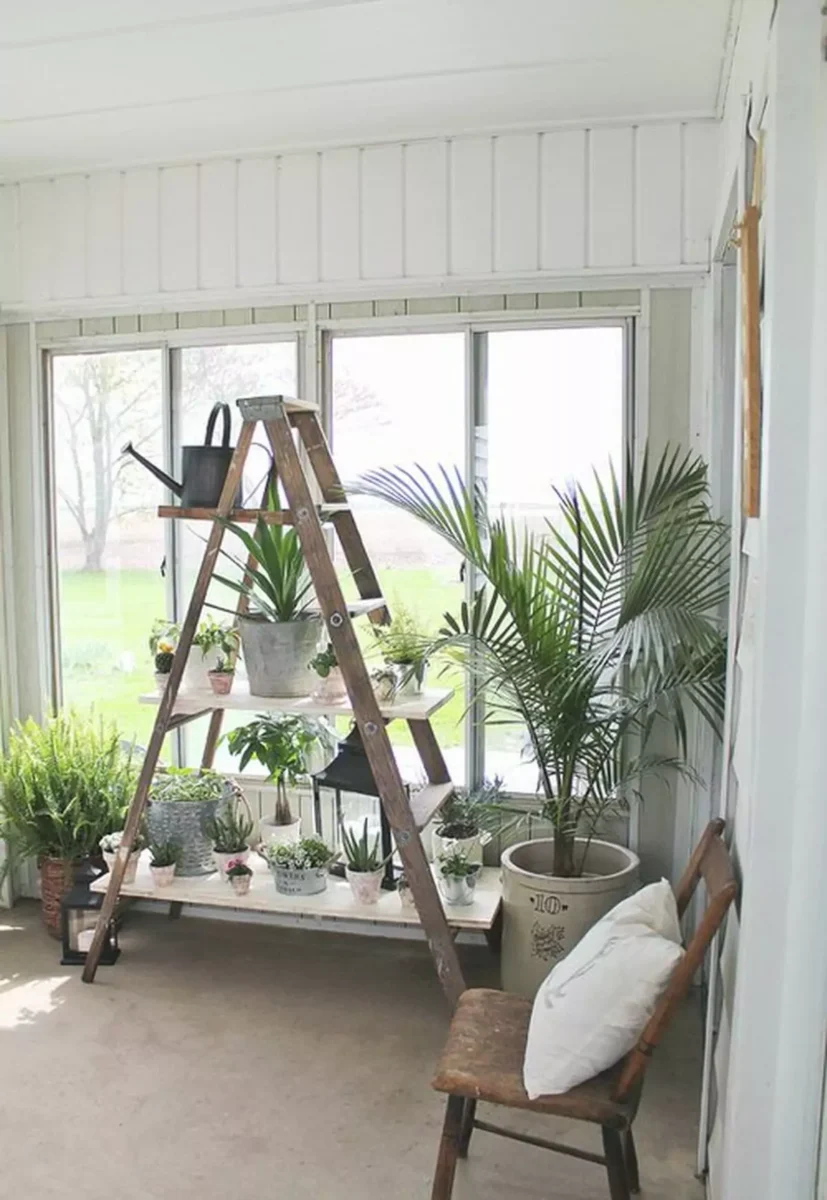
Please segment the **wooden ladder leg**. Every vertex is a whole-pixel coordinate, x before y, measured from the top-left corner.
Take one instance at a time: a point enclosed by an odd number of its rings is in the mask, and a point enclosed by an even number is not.
[[[615,1129],[602,1125],[602,1132],[610,1196],[610,1200],[631,1200],[624,1149],[623,1135]]]
[[[282,408],[272,419],[265,422],[282,484],[288,500],[305,559],[347,687],[352,707],[384,809],[387,814],[443,989],[453,1007],[465,987],[457,952],[422,844],[366,667],[292,435],[292,429]]]
[[[431,1200],[451,1200],[459,1148],[462,1120],[465,1102],[462,1097],[450,1095],[447,1100],[443,1129],[441,1137],[432,1189]]]
[[[122,840],[113,866],[82,975],[83,981],[90,984],[94,981],[108,927],[113,915],[131,850],[143,816],[149,790],[171,720],[187,657],[191,648],[223,537],[224,528],[214,521],[182,628],[177,649],[166,687],[160,701],[153,728],[125,825]],[[244,423],[227,474],[217,510],[218,515],[226,516],[230,511],[254,432],[253,423]]]

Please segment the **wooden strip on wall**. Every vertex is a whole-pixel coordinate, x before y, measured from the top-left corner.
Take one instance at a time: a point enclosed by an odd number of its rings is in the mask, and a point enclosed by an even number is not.
[[[319,156],[316,152],[284,155],[278,161],[277,208],[278,247],[278,282],[314,282],[319,278],[319,222],[318,211],[319,173]]]
[[[633,167],[634,155],[633,129],[629,127],[591,129],[589,140],[589,190],[588,205],[589,237],[588,266],[600,268],[632,265],[634,257]]]
[[[433,277],[447,275],[448,243],[447,144],[442,139],[408,144],[404,149],[405,275],[410,277],[425,276]]]
[[[201,164],[199,171],[199,287],[206,289],[232,288],[236,285],[237,176],[235,160],[218,160]]]
[[[549,132],[541,135],[540,198],[540,264],[542,270],[579,269],[586,265],[586,154],[587,132],[581,129]]]
[[[637,131],[636,176],[636,258],[638,263],[645,266],[676,265],[682,261],[682,194],[681,127],[678,122],[640,126]]]
[[[471,275],[490,274],[493,268],[492,139],[488,137],[455,138],[450,144],[450,274]]]
[[[538,198],[539,176],[539,136],[533,133],[521,133],[501,136],[494,139],[494,270],[505,273],[537,271],[539,264],[539,219]]]
[[[125,172],[123,180],[123,287],[127,295],[147,295],[159,292],[160,282],[159,171],[155,168],[140,168]]]
[[[120,172],[111,171],[89,175],[87,181],[86,252],[86,283],[88,296],[107,296],[119,294],[122,290],[121,269],[122,239],[122,176]]]
[[[361,274],[365,279],[395,279],[403,276],[403,200],[402,177],[402,145],[394,145],[365,147],[361,153]]]
[[[86,277],[85,270],[86,248],[86,181],[83,175],[69,175],[56,178],[53,183],[53,204],[54,234],[52,254],[52,296],[59,299],[81,297],[86,294]]]
[[[22,297],[25,301],[33,302],[51,299],[52,252],[54,234],[53,191],[51,181],[45,180],[21,182],[19,195],[20,211],[22,286]]]
[[[161,291],[193,291],[198,285],[198,167],[194,165],[164,167],[160,171],[160,239]]]
[[[710,256],[710,233],[716,196],[717,176],[716,165],[717,143],[717,126],[711,122],[691,122],[683,125],[683,261],[687,263],[708,263]]]
[[[321,156],[321,217],[320,252],[321,278],[326,281],[359,279],[360,246],[359,241],[359,151],[356,147],[325,151]]]
[[[17,184],[0,185],[0,290],[0,296],[7,301],[20,300],[22,287],[20,275],[20,247],[19,224],[20,219],[19,188]]]
[[[276,161],[274,157],[242,159],[238,165],[237,232],[238,242],[238,282],[241,287],[273,284],[277,278],[277,256],[276,239],[277,217],[276,180]]]

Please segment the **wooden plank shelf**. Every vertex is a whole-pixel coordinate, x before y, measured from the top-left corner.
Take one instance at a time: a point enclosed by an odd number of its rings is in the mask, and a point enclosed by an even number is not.
[[[265,524],[292,526],[294,522],[292,513],[287,509],[276,511],[265,509],[233,508],[225,519],[237,523],[254,523],[261,519]],[[196,521],[214,521],[219,515],[218,510],[214,508],[190,507],[183,507],[179,505],[163,505],[158,507],[157,514],[160,518]],[[347,503],[333,504],[325,503],[316,506],[316,511],[321,521],[326,522],[338,514],[351,511]]]
[[[173,710],[175,714],[187,714],[219,709],[254,712],[271,711],[310,716],[351,716],[355,713],[348,699],[334,703],[316,700],[311,697],[289,698],[268,698],[251,695],[247,686],[236,681],[229,695],[216,695],[209,690],[179,691]],[[389,719],[424,721],[449,701],[453,694],[453,689],[424,690],[419,696],[404,697],[390,702],[379,701],[380,716]],[[161,697],[159,693],[145,693],[138,698],[141,704],[159,705]]]
[[[417,827],[420,831],[424,829],[436,815],[454,791],[456,786],[451,782],[446,783],[426,785],[416,792],[412,792],[410,799],[411,810]]]
[[[183,904],[286,915],[324,921],[346,921],[405,927],[417,927],[421,924],[416,910],[403,908],[397,892],[383,892],[376,906],[356,904],[347,882],[331,876],[324,892],[314,896],[288,896],[277,892],[270,870],[258,855],[252,854],[249,861],[253,874],[250,892],[244,897],[237,896],[228,882],[215,874],[191,878],[176,877],[171,885],[160,889],[154,886],[149,867],[149,854],[145,851],[141,856],[135,882],[121,885],[120,894],[138,899]],[[492,930],[502,900],[499,868],[482,868],[474,900],[470,906],[442,905],[448,923],[453,929],[486,932]],[[105,893],[110,876],[104,875],[90,886],[93,891]]]

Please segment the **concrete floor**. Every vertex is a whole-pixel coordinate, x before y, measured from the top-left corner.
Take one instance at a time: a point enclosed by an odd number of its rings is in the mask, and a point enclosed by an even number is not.
[[[125,951],[116,967],[100,969],[95,986],[82,986],[78,969],[58,966],[58,946],[41,931],[35,904],[23,903],[0,915],[0,1193],[11,1200],[173,1200],[334,1200],[355,1195],[428,1200],[443,1104],[428,1084],[446,1029],[446,1009],[425,949],[417,943],[183,919],[175,924],[153,914],[131,914],[121,940]],[[685,1008],[652,1065],[636,1130],[645,1200],[700,1200],[704,1191],[693,1177],[700,1067],[700,1024],[695,1001]],[[478,1132],[457,1177],[455,1200],[608,1200],[603,1169]],[[530,1118],[510,1115],[514,1125],[598,1149],[597,1130]],[[469,984],[494,983],[497,974],[487,950],[466,947],[463,958]]]

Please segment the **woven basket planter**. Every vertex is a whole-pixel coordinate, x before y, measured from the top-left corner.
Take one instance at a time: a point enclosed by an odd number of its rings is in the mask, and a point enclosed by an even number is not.
[[[39,861],[41,897],[41,915],[47,930],[55,939],[61,937],[61,902],[64,896],[72,887],[74,868],[78,865],[70,860],[43,856]]]

